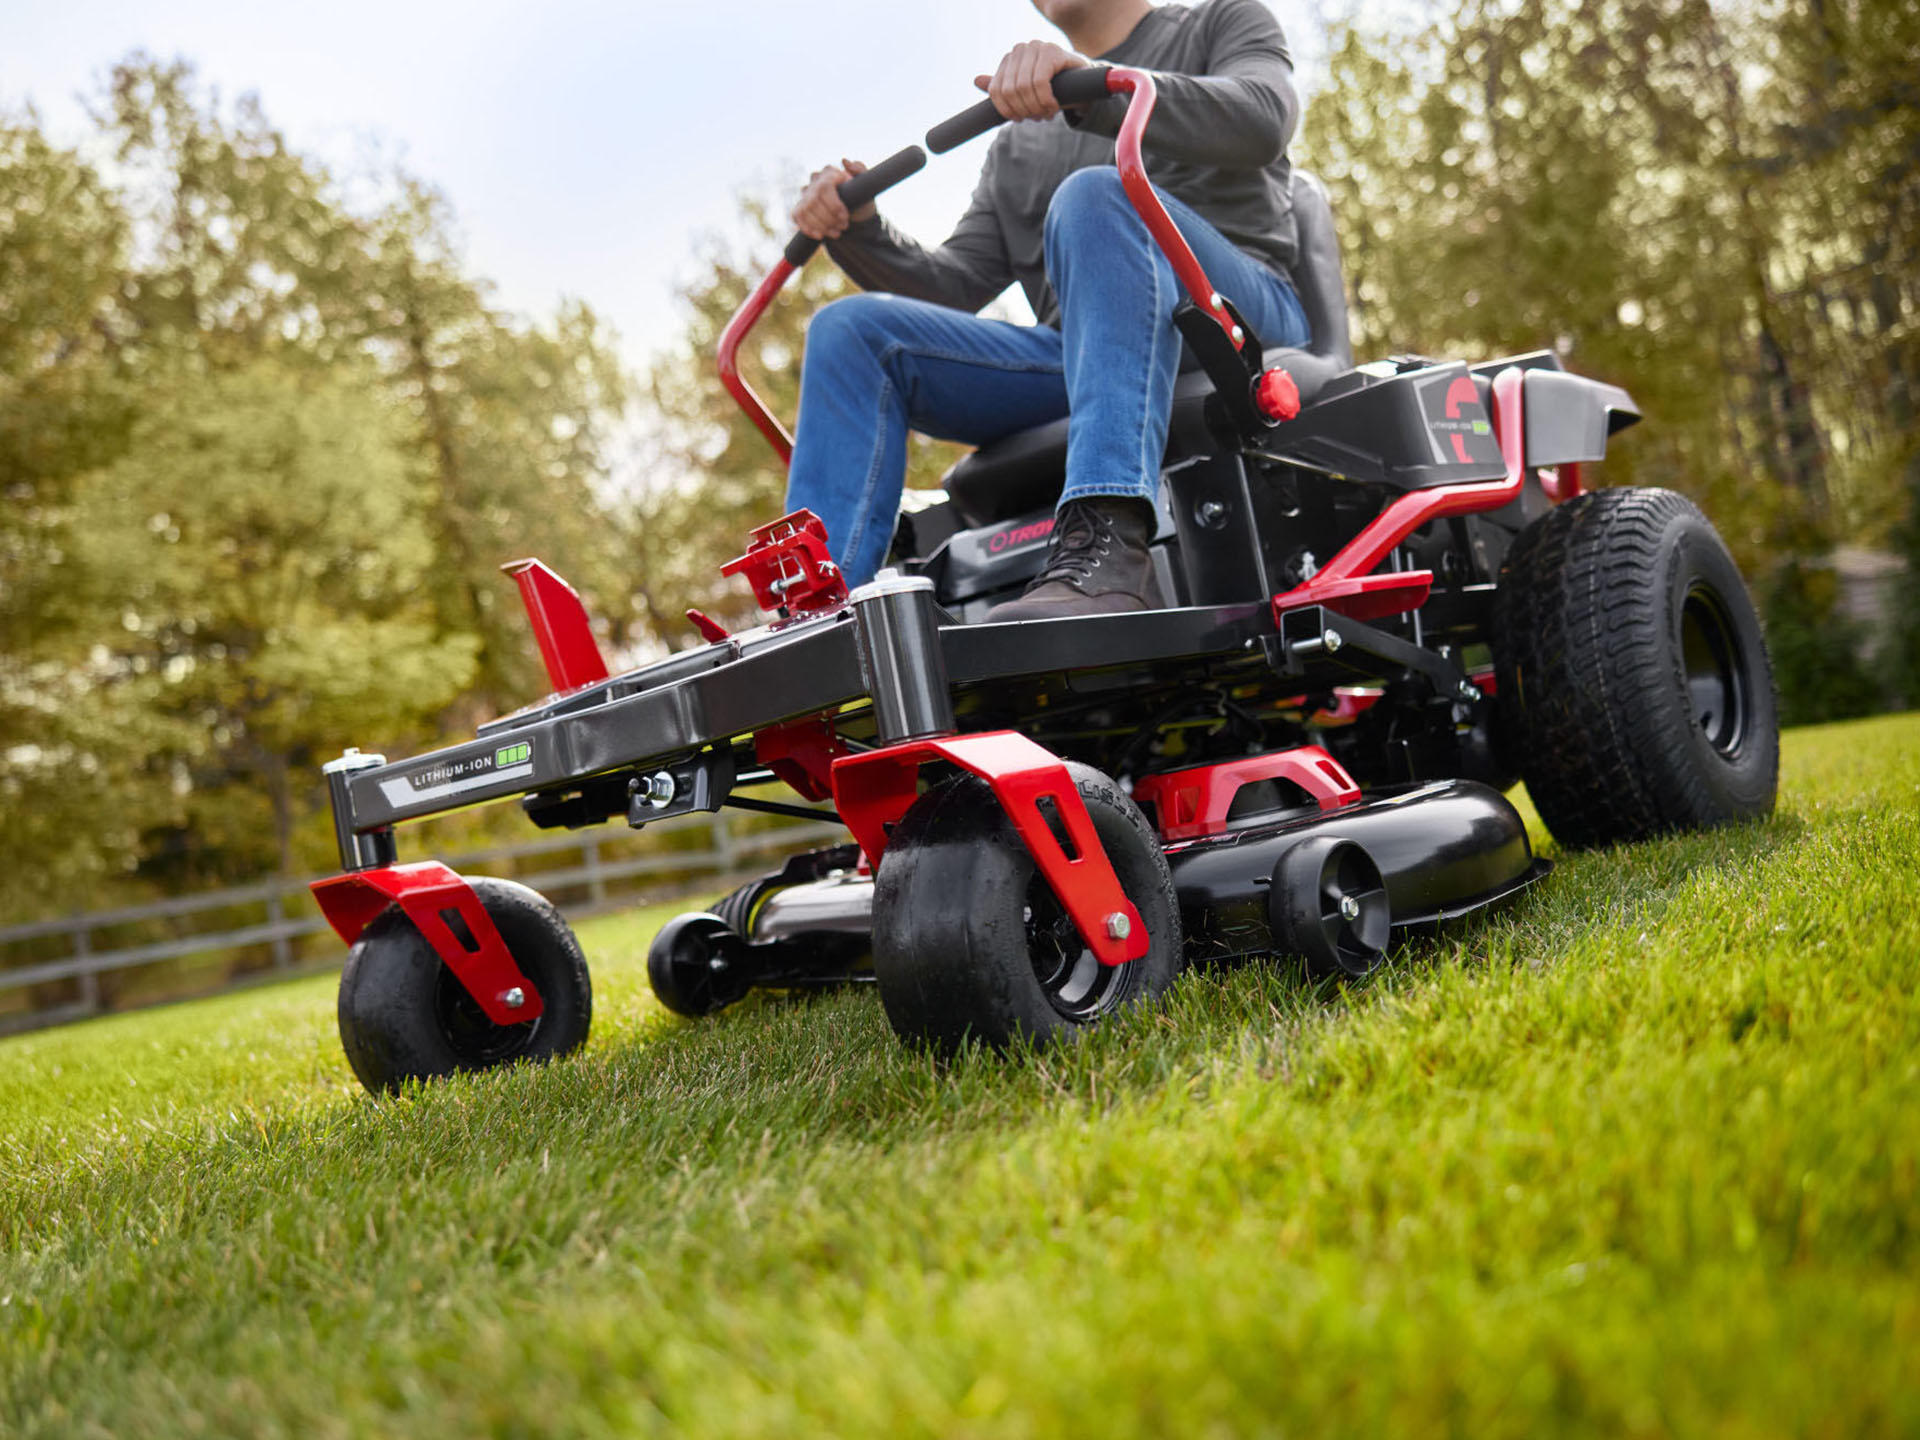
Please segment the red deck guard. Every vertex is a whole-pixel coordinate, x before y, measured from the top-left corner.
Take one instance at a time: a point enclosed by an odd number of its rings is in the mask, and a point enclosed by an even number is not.
[[[402,909],[493,1022],[510,1026],[539,1018],[544,1008],[540,995],[514,961],[499,932],[468,882],[439,861],[426,861],[353,872],[313,882],[310,887],[325,918],[348,946],[353,946],[369,923],[393,903]],[[447,917],[456,916],[474,943],[469,948]],[[508,1006],[505,996],[517,988],[525,998],[518,1008]]]
[[[1013,732],[985,733],[912,742],[835,760],[832,773],[835,806],[876,869],[892,828],[917,798],[919,768],[928,761],[945,760],[986,780],[1086,944],[1102,964],[1113,965],[1142,957],[1150,944],[1139,910],[1125,896],[1079,793],[1062,761],[1032,740]],[[1063,848],[1038,803],[1051,797],[1073,853]],[[1124,936],[1110,935],[1107,922],[1116,915],[1124,917]]]
[[[1411,533],[1432,520],[1500,508],[1518,498],[1524,481],[1524,372],[1512,366],[1495,377],[1492,387],[1492,422],[1508,472],[1502,479],[1410,491],[1392,502],[1309,580],[1274,598],[1272,604],[1276,625],[1285,611],[1317,604],[1361,621],[1414,608],[1425,601],[1433,579],[1430,571],[1372,573]]]
[[[1358,802],[1361,788],[1334,758],[1317,746],[1304,746],[1210,765],[1144,777],[1135,787],[1134,798],[1142,804],[1152,803],[1165,842],[1182,841],[1224,832],[1234,795],[1245,785],[1275,779],[1289,780],[1308,793],[1324,812]]]
[[[608,678],[608,669],[592,634],[587,612],[577,592],[537,558],[512,561],[500,567],[517,582],[554,691],[564,692]]]

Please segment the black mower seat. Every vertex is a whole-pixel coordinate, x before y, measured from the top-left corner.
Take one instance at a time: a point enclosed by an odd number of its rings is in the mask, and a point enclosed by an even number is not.
[[[1318,178],[1298,169],[1293,173],[1292,199],[1298,234],[1298,254],[1291,275],[1313,334],[1306,348],[1275,347],[1264,351],[1267,366],[1283,365],[1295,379],[1305,404],[1332,379],[1352,369],[1346,300],[1337,240],[1325,188]],[[944,476],[944,487],[966,524],[980,525],[1046,508],[1056,500],[1063,484],[1069,419],[1062,419],[999,439],[962,459]],[[1206,397],[1214,388],[1204,372],[1191,368],[1176,380],[1169,458],[1180,458],[1180,435],[1198,430]]]

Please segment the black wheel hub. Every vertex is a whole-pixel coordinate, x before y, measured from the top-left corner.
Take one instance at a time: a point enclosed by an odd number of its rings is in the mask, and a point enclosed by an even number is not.
[[[1334,955],[1343,970],[1360,975],[1372,969],[1385,951],[1390,935],[1391,909],[1384,883],[1377,867],[1360,847],[1346,844],[1330,856],[1321,873],[1318,891],[1318,925],[1327,949]]]
[[[1364,978],[1381,962],[1391,938],[1392,908],[1380,868],[1364,847],[1353,841],[1329,836],[1305,839],[1281,855],[1270,880],[1270,918],[1278,945],[1305,956],[1312,975]]]
[[[1050,1004],[1066,1019],[1083,1022],[1097,1018],[1116,1008],[1126,995],[1128,965],[1104,966],[1085,943],[1069,915],[1041,876],[1036,873],[1028,887],[1025,911],[1028,946],[1034,972]]]
[[[481,1067],[506,1062],[526,1053],[532,1045],[541,1022],[539,1018],[503,1027],[492,1020],[453,972],[443,963],[436,983],[434,1009],[436,1022],[453,1051],[464,1064]]]
[[[1738,753],[1745,736],[1750,711],[1749,680],[1724,607],[1716,594],[1703,584],[1691,588],[1683,603],[1680,620],[1681,651],[1691,712],[1696,727],[1714,751],[1729,760]]]

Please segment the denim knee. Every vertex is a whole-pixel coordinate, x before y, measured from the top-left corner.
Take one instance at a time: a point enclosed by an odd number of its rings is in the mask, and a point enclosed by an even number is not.
[[[835,353],[847,350],[878,352],[890,335],[889,319],[892,302],[884,295],[858,293],[837,299],[820,308],[810,319],[805,335],[805,351],[809,359],[817,355],[824,359]]]
[[[1126,196],[1117,168],[1112,166],[1091,166],[1071,172],[1057,188],[1051,199],[1045,219],[1045,230],[1049,236],[1060,226],[1098,217],[1134,216],[1135,212]]]

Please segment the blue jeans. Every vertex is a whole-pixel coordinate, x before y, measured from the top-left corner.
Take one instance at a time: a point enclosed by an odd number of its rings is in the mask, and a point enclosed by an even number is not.
[[[1045,222],[1045,262],[1061,311],[1062,327],[1020,326],[898,296],[864,293],[833,302],[814,315],[807,334],[798,424],[787,493],[788,509],[810,508],[825,521],[831,549],[851,586],[866,582],[882,564],[892,536],[903,484],[908,430],[978,446],[1072,413],[1062,502],[1092,496],[1155,498],[1183,344],[1170,319],[1184,291],[1122,190],[1116,168],[1076,170],[1056,190]],[[1306,345],[1310,329],[1291,283],[1238,249],[1190,209],[1162,192],[1162,198],[1216,289],[1234,303],[1267,345]]]

